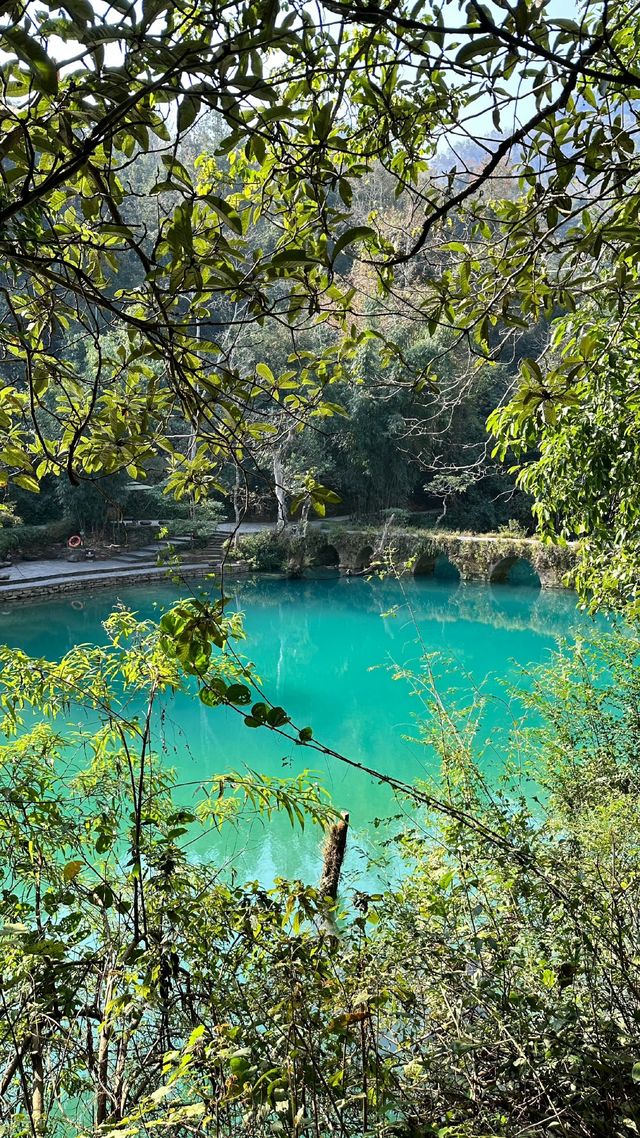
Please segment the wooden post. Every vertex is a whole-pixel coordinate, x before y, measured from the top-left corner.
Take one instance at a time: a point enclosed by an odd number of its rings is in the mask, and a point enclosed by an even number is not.
[[[336,900],[339,884],[341,871],[346,849],[349,820],[349,812],[343,812],[341,821],[331,826],[328,832],[323,853],[323,865],[319,885],[319,892],[324,896]]]

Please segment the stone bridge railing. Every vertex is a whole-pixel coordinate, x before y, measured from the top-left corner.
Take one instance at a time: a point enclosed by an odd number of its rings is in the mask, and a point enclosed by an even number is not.
[[[515,565],[524,562],[536,573],[543,588],[570,587],[576,556],[571,546],[550,546],[531,538],[499,534],[493,535],[470,535],[433,531],[392,530],[386,537],[384,552],[381,548],[381,532],[368,529],[317,529],[313,528],[308,533],[305,543],[308,555],[316,565],[336,565],[344,572],[361,572],[377,561],[389,559],[400,572],[406,573],[439,575],[443,568],[452,566],[463,581],[499,582],[506,580]]]

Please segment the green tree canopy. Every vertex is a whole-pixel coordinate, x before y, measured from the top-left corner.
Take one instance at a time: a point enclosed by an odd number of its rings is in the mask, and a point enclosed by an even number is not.
[[[0,346],[6,374],[0,421],[3,479],[33,491],[46,475],[65,473],[72,481],[124,469],[141,478],[158,450],[169,456],[173,492],[200,495],[217,486],[221,461],[237,463],[276,432],[283,412],[294,426],[335,409],[327,390],[365,338],[376,335],[388,360],[403,359],[393,328],[400,309],[433,333],[442,325],[470,343],[480,358],[503,358],[511,339],[590,300],[604,321],[619,319],[620,344],[631,324],[638,223],[637,132],[637,11],[628,3],[581,3],[575,19],[558,18],[548,3],[436,4],[325,2],[314,7],[250,0],[216,7],[162,2],[95,9],[85,0],[37,8],[6,5],[0,35],[3,52],[0,250],[3,259]],[[598,357],[589,355],[547,387],[547,360],[523,367],[523,390],[514,416],[494,420],[502,438],[520,447],[555,446],[554,415],[598,395],[591,383]],[[284,370],[263,359],[244,367],[230,347],[229,327],[274,326],[289,347]],[[561,512],[561,531],[589,534],[598,529],[592,513],[577,510],[569,481],[561,507],[533,475],[526,485],[541,495],[541,518]],[[194,171],[191,137],[210,113],[217,142]],[[379,213],[369,187],[377,175],[396,190],[398,210]],[[325,322],[330,332],[320,350],[300,350],[300,335]],[[624,519],[614,544],[632,566],[636,536]],[[416,388],[433,380],[430,370],[405,379]],[[595,487],[598,473],[584,461],[584,480]],[[142,162],[147,180],[143,192],[133,184]],[[361,317],[375,311],[376,325],[366,327]]]

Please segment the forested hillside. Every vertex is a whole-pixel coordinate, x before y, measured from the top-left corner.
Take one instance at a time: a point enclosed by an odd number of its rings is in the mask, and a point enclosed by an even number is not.
[[[197,343],[209,336],[217,363],[253,379],[252,418],[261,431],[244,449],[218,458],[206,491],[230,513],[234,490],[237,517],[277,519],[278,501],[273,484],[282,480],[281,500],[289,521],[310,478],[335,493],[334,512],[376,521],[387,511],[418,513],[420,522],[483,531],[515,518],[529,530],[533,524],[528,497],[517,490],[505,463],[494,458],[485,420],[504,401],[516,378],[519,360],[547,344],[551,325],[544,317],[488,361],[445,329],[426,327],[419,300],[429,293],[429,272],[418,262],[406,273],[391,308],[376,299],[375,275],[346,248],[337,257],[336,269],[355,301],[353,342],[337,367],[332,362],[322,375],[322,386],[330,383],[330,396],[318,413],[289,415],[286,397],[274,400],[270,386],[279,378],[278,392],[295,390],[305,361],[337,350],[343,332],[328,312],[319,320],[311,314],[284,329],[280,320],[251,316],[246,301],[219,292],[213,305],[189,323]],[[193,421],[174,408],[169,435],[176,450],[169,456],[161,448],[139,468],[127,455],[113,455],[109,475],[79,461],[62,481],[45,474],[37,498],[25,472],[5,488],[5,502],[27,526],[66,520],[83,531],[102,530],[119,513],[137,518],[153,502],[155,514],[164,518],[176,510],[162,495],[173,470],[194,459],[197,433]],[[54,331],[51,347],[58,361],[64,360],[82,389],[112,385],[122,375],[128,338],[114,315],[90,305],[92,328],[63,320]],[[178,203],[159,155],[145,152],[136,141],[120,175],[120,219],[144,234],[144,244],[153,250],[161,240],[163,220]],[[175,161],[205,201],[209,178],[223,197],[241,192],[242,182],[224,151],[228,128],[220,115],[210,110],[199,117],[177,147]],[[399,231],[410,222],[399,207],[393,180],[378,162],[359,183],[350,214],[363,229],[373,220],[381,233]],[[110,301],[117,293],[134,295],[144,280],[137,257],[123,249],[104,279]],[[245,229],[242,257],[252,260],[278,248],[280,226],[268,213]],[[57,388],[51,381],[38,397],[38,409],[57,447],[64,437],[55,405]],[[25,377],[9,354],[7,374],[21,391]],[[142,477],[159,489],[146,503],[136,491]],[[194,487],[186,488],[180,514],[191,517]],[[187,314],[192,298],[185,288],[179,308]],[[452,260],[433,248],[442,266]]]

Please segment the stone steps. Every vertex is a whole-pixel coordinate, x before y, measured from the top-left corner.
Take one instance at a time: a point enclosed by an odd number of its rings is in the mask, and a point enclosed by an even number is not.
[[[221,563],[226,551],[224,547],[228,538],[226,534],[216,534],[208,541],[206,545],[193,549],[190,554],[190,561],[211,565],[217,565]]]

